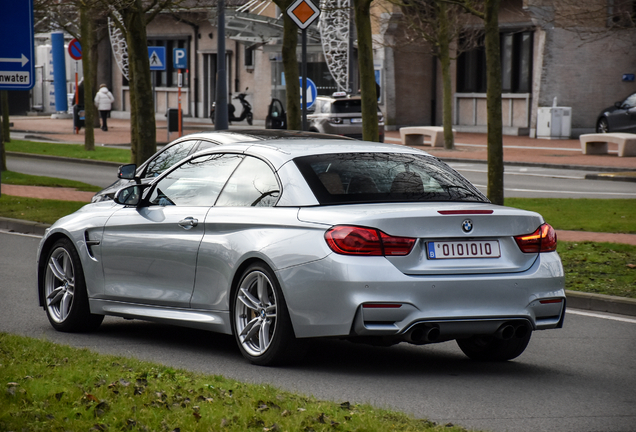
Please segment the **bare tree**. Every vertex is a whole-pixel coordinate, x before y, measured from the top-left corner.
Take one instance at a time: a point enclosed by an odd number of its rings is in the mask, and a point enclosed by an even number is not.
[[[487,78],[487,143],[488,171],[487,194],[489,199],[495,204],[504,205],[504,182],[503,143],[502,104],[502,82],[499,25],[498,18],[501,0],[449,0],[449,2],[463,7],[466,11],[483,20],[484,24],[484,32]]]
[[[300,92],[299,73],[297,55],[298,33],[298,27],[286,13],[282,13],[284,21],[282,50],[283,66],[286,80],[287,128],[291,130],[299,130],[302,128],[301,121],[301,105],[299,96]],[[274,2],[283,12],[292,4],[294,0],[274,0]]]
[[[378,111],[377,102],[378,95],[377,94],[373,60],[373,48],[371,18],[371,4],[373,0],[352,0],[355,14],[355,23],[357,31],[358,41],[358,66],[360,78],[361,103],[362,107],[363,137],[364,141],[379,141],[379,131],[377,111]]]
[[[96,89],[98,55],[97,46],[103,37],[105,26],[104,18],[106,11],[97,0],[77,0],[62,2],[51,2],[44,0],[36,0],[34,7],[36,31],[62,30],[79,40],[82,47],[82,65],[84,73],[84,100],[79,103],[84,104],[85,118],[85,131],[84,144],[86,151],[95,150],[94,131],[95,123],[97,119],[96,110],[94,106],[93,99]]]
[[[407,42],[419,44],[423,41],[426,42],[433,55],[439,59],[442,73],[443,103],[443,118],[445,149],[449,150],[454,148],[452,129],[452,89],[450,65],[461,52],[476,45],[476,35],[481,32],[475,31],[473,27],[467,27],[468,15],[463,8],[455,4],[450,4],[445,0],[391,0],[392,3],[400,7],[402,11],[399,22],[403,24],[405,30],[400,39],[404,38]]]

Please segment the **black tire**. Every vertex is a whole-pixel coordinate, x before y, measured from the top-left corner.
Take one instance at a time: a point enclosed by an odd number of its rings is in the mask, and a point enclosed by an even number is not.
[[[493,336],[475,336],[468,338],[455,340],[459,347],[470,359],[478,361],[505,361],[513,359],[522,354],[526,348],[530,340],[532,331],[528,331],[524,336],[519,338],[515,337],[505,340],[497,338]]]
[[[599,119],[597,123],[596,132],[599,133],[609,133],[609,127],[608,122],[606,117],[602,117],[604,118]]]
[[[272,271],[265,264],[257,263],[249,266],[243,273],[237,285],[233,290],[231,306],[232,316],[232,330],[242,355],[252,363],[258,365],[268,366],[290,362],[302,358],[306,351],[306,342],[296,339],[294,333],[288,311],[279,284]]]
[[[251,125],[253,124],[253,114],[250,112],[248,112],[246,117],[247,121],[248,124]]]
[[[42,282],[46,313],[51,324],[56,330],[64,332],[85,332],[92,331],[98,328],[103,320],[104,316],[90,313],[88,298],[82,265],[77,251],[69,239],[63,238],[55,243],[47,256]]]

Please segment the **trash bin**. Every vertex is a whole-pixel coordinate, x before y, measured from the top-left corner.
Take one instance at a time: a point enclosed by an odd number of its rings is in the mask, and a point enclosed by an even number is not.
[[[85,126],[85,113],[84,106],[82,105],[73,105],[73,125],[75,130],[79,130],[81,128]]]
[[[167,128],[168,132],[174,132],[178,131],[179,127],[178,126],[178,120],[179,110],[176,108],[168,108],[166,113],[167,121]]]

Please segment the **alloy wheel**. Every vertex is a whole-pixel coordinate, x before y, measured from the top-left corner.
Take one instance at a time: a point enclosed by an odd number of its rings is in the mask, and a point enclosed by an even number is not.
[[[67,250],[62,247],[58,247],[50,256],[47,266],[45,277],[45,288],[46,306],[50,316],[55,322],[60,323],[64,322],[68,317],[71,311],[75,294],[75,273],[73,264],[70,256]]]

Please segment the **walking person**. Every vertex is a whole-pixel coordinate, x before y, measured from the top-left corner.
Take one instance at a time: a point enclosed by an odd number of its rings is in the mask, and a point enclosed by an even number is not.
[[[110,113],[112,105],[114,98],[111,92],[107,88],[106,84],[101,84],[99,90],[96,95],[94,99],[95,104],[100,112],[100,116],[102,121],[102,125],[101,129],[104,131],[108,131],[107,123],[107,119]]]

